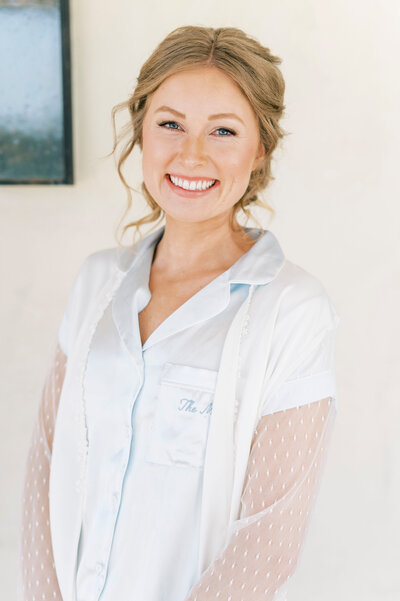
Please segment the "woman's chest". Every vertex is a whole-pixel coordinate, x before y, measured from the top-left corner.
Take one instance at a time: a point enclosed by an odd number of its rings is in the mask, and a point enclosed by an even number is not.
[[[199,292],[199,291],[212,282],[219,273],[209,273],[205,275],[189,278],[178,281],[169,281],[158,276],[151,276],[149,282],[149,288],[151,292],[151,297],[148,303],[138,315],[138,321],[142,346],[154,331],[172,314]]]
[[[170,336],[142,351],[132,367],[132,358],[126,349],[115,326],[112,313],[109,309],[103,316],[94,334],[85,371],[84,386],[86,423],[88,429],[90,468],[93,478],[101,487],[101,471],[109,464],[111,472],[123,474],[128,462],[142,465],[195,468],[202,467],[218,372],[219,358],[225,335],[224,328],[215,329],[211,337],[206,323],[197,323],[195,332],[190,328],[186,328],[175,335],[173,345]]]
[[[135,431],[135,457],[162,464],[181,464],[186,462],[197,467],[202,465],[204,448],[222,351],[227,333],[233,318],[246,293],[246,287],[233,286],[226,306],[226,289],[222,304],[214,296],[221,294],[219,289],[196,300],[192,298],[201,282],[194,286],[182,286],[182,291],[176,286],[160,289],[154,288],[150,300],[138,315],[139,327],[128,320],[133,311],[127,313],[127,320],[123,321],[117,306],[106,310],[94,333],[86,366],[84,383],[86,416],[93,451],[96,439],[100,443],[96,447],[100,454],[125,457],[129,452],[128,448],[122,448],[121,441],[126,440],[128,446],[132,425]],[[173,327],[166,330],[143,349],[142,343],[174,311]],[[222,310],[214,312],[215,306],[220,304]],[[131,340],[127,340],[126,332],[130,333]],[[186,310],[179,307],[186,302]],[[201,314],[201,309],[206,306],[207,310]]]

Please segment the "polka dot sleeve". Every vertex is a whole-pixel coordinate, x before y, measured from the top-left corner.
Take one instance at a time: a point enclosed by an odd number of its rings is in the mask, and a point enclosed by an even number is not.
[[[335,401],[331,396],[321,400],[262,416],[254,432],[242,494],[239,519],[232,524],[227,544],[220,554],[202,574],[199,580],[191,590],[186,601],[252,601],[285,600],[286,583],[295,571],[304,539],[306,529],[317,493],[329,439],[336,412]]]
[[[45,380],[40,403],[32,436],[26,464],[21,517],[20,566],[19,599],[25,601],[62,601],[54,565],[50,533],[49,514],[49,501],[48,497],[50,465],[55,422],[59,400],[64,378],[67,359],[58,343],[55,349],[53,360]]]

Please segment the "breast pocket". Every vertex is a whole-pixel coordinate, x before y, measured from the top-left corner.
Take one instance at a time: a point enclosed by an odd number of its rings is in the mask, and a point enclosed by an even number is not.
[[[172,363],[165,363],[161,377],[156,400],[154,416],[151,423],[147,451],[147,460],[154,463],[172,466],[181,466],[201,468],[204,462],[206,444],[215,388],[217,379],[217,371]]]

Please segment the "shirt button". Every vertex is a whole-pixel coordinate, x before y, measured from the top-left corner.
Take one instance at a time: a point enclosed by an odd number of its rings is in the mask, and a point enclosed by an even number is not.
[[[113,493],[112,497],[114,505],[117,505],[119,501],[119,495],[116,491],[115,493]]]
[[[100,562],[98,562],[95,567],[96,571],[96,572],[99,576],[102,572],[103,570],[103,564]]]

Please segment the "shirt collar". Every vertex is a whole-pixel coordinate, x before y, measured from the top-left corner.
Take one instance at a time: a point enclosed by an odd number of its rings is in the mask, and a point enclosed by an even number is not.
[[[276,237],[271,231],[258,228],[244,227],[245,231],[254,239],[257,239],[256,243],[245,253],[227,270],[217,277],[227,283],[237,283],[263,285],[271,281],[280,271],[286,258]],[[164,234],[165,225],[163,225],[143,238],[130,249],[118,249],[118,266],[121,271],[127,272],[138,268],[144,257],[149,260],[148,252],[152,259],[155,246]]]
[[[160,240],[164,232],[165,226],[162,227],[141,239],[132,250],[126,249],[119,254],[120,261],[119,266],[126,274],[113,300],[112,307],[113,317],[121,337],[135,361],[140,364],[142,360],[142,351],[183,330],[213,317],[222,312],[229,304],[231,289],[230,284],[238,283],[250,285],[252,291],[255,285],[263,285],[268,283],[278,274],[284,263],[284,256],[276,237],[268,230],[264,230],[264,235],[258,238],[255,244],[229,268],[200,290],[187,302],[165,319],[150,336],[142,347],[140,337],[138,315],[150,300],[149,277],[156,243]],[[262,230],[254,228],[245,228],[256,239]]]

